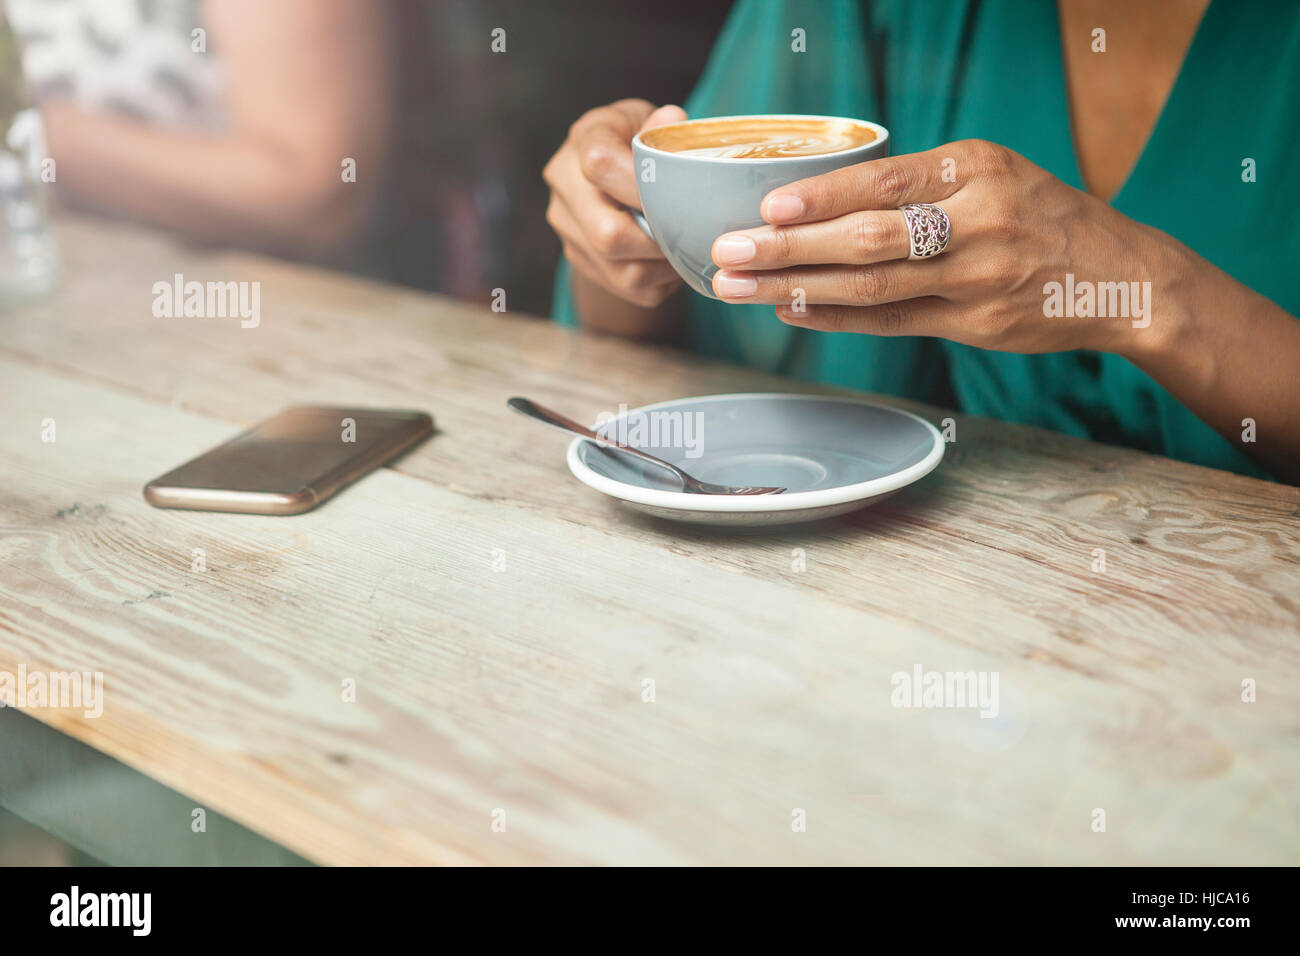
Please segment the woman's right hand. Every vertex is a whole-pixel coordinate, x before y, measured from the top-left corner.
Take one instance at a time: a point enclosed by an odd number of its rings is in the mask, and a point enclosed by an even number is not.
[[[565,255],[576,272],[626,302],[649,308],[661,305],[682,283],[655,243],[642,231],[625,207],[639,208],[631,140],[639,131],[687,119],[685,112],[678,106],[655,107],[645,100],[627,99],[591,110],[575,121],[565,142],[546,165],[543,175],[552,192],[546,218],[562,241]]]

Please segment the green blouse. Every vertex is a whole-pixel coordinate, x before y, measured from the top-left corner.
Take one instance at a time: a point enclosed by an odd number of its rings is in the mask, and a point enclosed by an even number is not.
[[[1076,188],[1084,188],[1072,142],[1056,6],[1051,0],[979,0],[872,2],[864,0],[740,0],[720,36],[704,74],[685,107],[691,116],[776,112],[847,115],[880,121],[891,130],[893,154],[910,153],[968,137],[1003,143]],[[1151,138],[1111,205],[1126,215],[1168,233],[1292,314],[1300,315],[1300,227],[1300,179],[1291,168],[1300,151],[1300,5],[1260,0],[1212,0]],[[996,352],[940,340],[814,332],[784,325],[769,306],[724,304],[689,292],[688,346],[702,354],[809,380],[930,401],[955,398],[962,411],[1129,446],[1208,466],[1264,476],[1238,446],[1217,434],[1138,368],[1117,355],[1077,351],[1030,355]],[[573,323],[567,268],[562,264],[554,298],[556,320]],[[802,29],[806,52],[793,52],[796,29]]]

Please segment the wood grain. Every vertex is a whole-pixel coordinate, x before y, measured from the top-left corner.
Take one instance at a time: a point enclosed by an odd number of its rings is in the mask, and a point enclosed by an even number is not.
[[[1295,863],[1300,860],[1296,698],[1300,688],[1300,496],[1295,489],[1003,423],[955,415],[957,439],[937,473],[882,505],[827,525],[745,536],[668,525],[624,511],[569,477],[560,438],[504,411],[505,397],[522,393],[583,416],[683,395],[758,390],[829,391],[403,290],[250,256],[196,251],[129,228],[74,220],[61,224],[69,277],[57,297],[0,318],[0,389],[7,428],[0,432],[0,666],[105,672],[105,715],[33,709],[39,718],[304,855],[325,863]],[[435,438],[313,513],[287,518],[154,511],[139,496],[144,482],[285,405],[311,401],[426,408],[439,424]],[[151,286],[180,272],[188,279],[261,282],[262,324],[252,330],[234,320],[154,318]],[[924,669],[999,674],[1000,714],[891,706],[892,674]],[[887,399],[939,423],[945,411]],[[1242,703],[1242,680],[1257,681],[1258,702]],[[1107,832],[1091,831],[1093,808],[1106,809]],[[57,442],[40,441],[45,418],[57,420]],[[191,571],[192,549],[204,550],[208,571]],[[796,807],[807,812],[807,832],[791,830]],[[491,830],[495,809],[505,810],[506,832]],[[655,681],[655,702],[642,702],[643,680]],[[347,679],[356,680],[356,703],[341,699]]]

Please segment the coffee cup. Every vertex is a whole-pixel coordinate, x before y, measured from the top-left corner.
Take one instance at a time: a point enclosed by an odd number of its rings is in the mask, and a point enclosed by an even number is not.
[[[632,144],[642,213],[633,213],[640,226],[660,247],[668,261],[694,291],[716,299],[711,282],[718,269],[712,261],[711,247],[720,234],[764,225],[759,206],[766,194],[782,185],[887,155],[889,132],[878,124],[847,118],[800,115],[763,115],[705,118],[671,124],[636,134]]]

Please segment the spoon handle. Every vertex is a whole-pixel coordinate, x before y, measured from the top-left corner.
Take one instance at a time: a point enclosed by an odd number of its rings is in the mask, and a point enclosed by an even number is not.
[[[684,483],[690,482],[689,477],[674,465],[629,445],[624,444],[596,432],[567,417],[523,397],[511,397],[507,403],[509,407],[522,414],[554,427],[574,433],[605,446],[610,446],[673,472]]]

